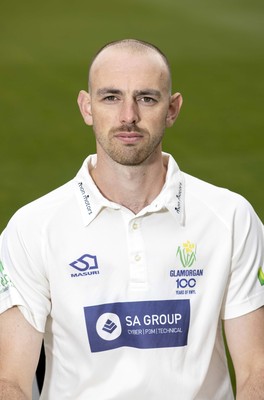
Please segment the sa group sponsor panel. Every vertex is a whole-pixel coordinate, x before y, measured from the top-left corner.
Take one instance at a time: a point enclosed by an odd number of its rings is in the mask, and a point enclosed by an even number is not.
[[[97,352],[109,350],[125,346],[144,349],[151,348],[174,347],[186,346],[188,341],[188,336],[190,321],[190,300],[186,299],[180,300],[145,301],[133,302],[123,302],[84,307],[84,312],[89,343],[92,352]]]

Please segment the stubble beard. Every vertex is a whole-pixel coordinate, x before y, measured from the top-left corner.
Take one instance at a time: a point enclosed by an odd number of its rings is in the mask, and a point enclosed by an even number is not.
[[[137,166],[143,164],[155,151],[159,146],[162,140],[164,134],[164,130],[160,135],[151,136],[148,131],[133,127],[133,130],[143,135],[143,139],[139,143],[133,144],[125,144],[120,142],[115,136],[115,134],[124,130],[124,129],[111,129],[108,136],[97,134],[94,125],[94,129],[97,141],[105,153],[114,161],[121,165],[128,166]],[[125,130],[129,131],[129,129]]]

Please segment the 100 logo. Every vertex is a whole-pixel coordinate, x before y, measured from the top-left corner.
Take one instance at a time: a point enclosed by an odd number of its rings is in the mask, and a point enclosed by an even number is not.
[[[184,289],[185,288],[194,288],[196,285],[196,280],[194,278],[188,279],[183,278],[181,279],[177,279],[176,282],[178,290],[180,288]]]

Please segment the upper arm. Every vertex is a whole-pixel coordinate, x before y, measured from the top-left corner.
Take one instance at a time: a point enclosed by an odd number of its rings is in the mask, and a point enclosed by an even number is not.
[[[43,334],[39,332],[27,322],[17,307],[13,307],[0,315],[0,379],[4,379],[18,385],[30,398],[31,396],[32,384],[38,361],[42,342]]]
[[[252,376],[262,376],[264,369],[264,341],[263,337],[264,327],[264,307],[263,307],[242,316],[224,321],[224,324],[227,341],[228,346],[235,370],[237,383],[238,388],[244,385],[247,380]]]

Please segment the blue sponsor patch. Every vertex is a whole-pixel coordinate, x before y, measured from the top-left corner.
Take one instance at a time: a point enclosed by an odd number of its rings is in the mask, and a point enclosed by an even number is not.
[[[190,320],[190,300],[186,299],[180,300],[144,301],[105,304],[85,307],[84,310],[87,332],[92,353],[109,350],[125,346],[144,349],[151,348],[178,347],[187,345]]]

